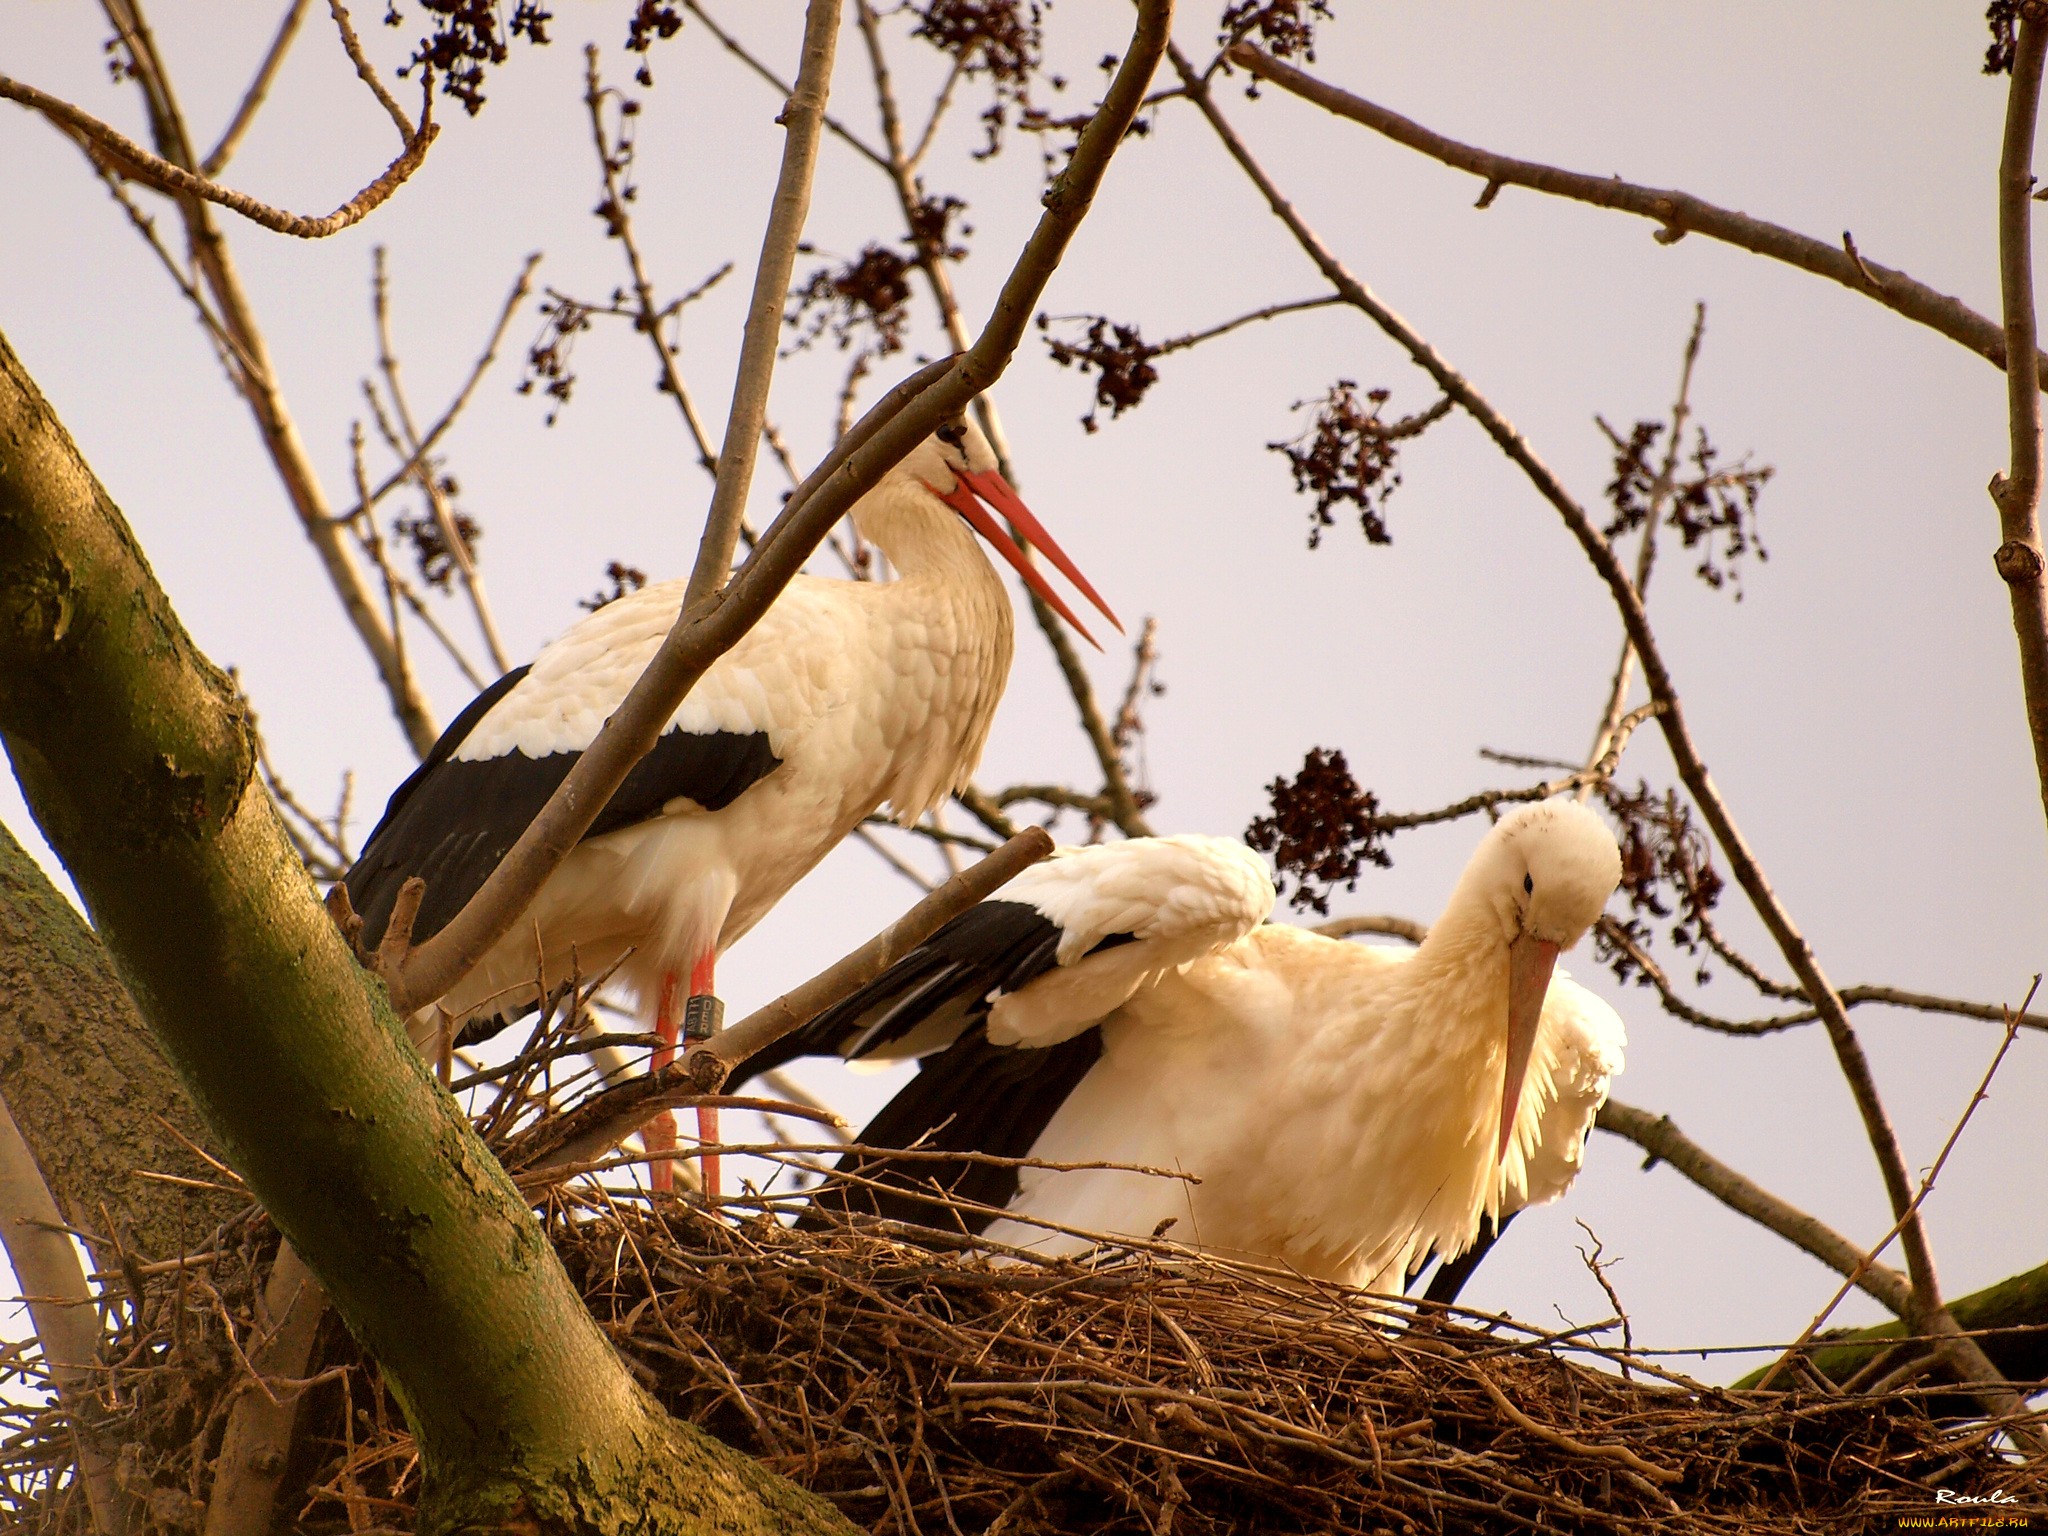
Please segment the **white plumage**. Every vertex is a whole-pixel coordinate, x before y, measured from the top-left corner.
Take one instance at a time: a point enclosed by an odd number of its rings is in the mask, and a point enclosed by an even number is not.
[[[1514,812],[1485,837],[1426,943],[1404,955],[1262,922],[1274,899],[1262,864],[1239,843],[1205,838],[1142,840],[1072,852],[1032,871],[752,1068],[807,1051],[921,1054],[923,1070],[861,1136],[864,1144],[1025,1155],[1048,1162],[1119,1162],[1195,1174],[1200,1183],[1114,1170],[1002,1172],[972,1165],[941,1174],[956,1191],[1008,1211],[985,1227],[991,1239],[1058,1253],[1085,1245],[1024,1218],[1102,1233],[1144,1236],[1168,1222],[1176,1239],[1355,1285],[1396,1292],[1424,1255],[1462,1253],[1487,1215],[1559,1194],[1576,1169],[1590,1116],[1620,1058],[1619,1020],[1582,989],[1563,981],[1546,1008],[1551,962],[1589,928],[1620,876],[1613,836],[1582,806],[1555,801]],[[857,1163],[908,1189],[931,1164]],[[933,1207],[908,1195],[877,1202],[892,1214],[931,1220]],[[1503,1113],[1516,1132],[1503,1148]]]
[[[1008,489],[979,430],[964,422],[920,446],[855,505],[853,519],[899,572],[890,583],[795,578],[760,622],[706,672],[597,824],[544,886],[525,919],[440,1004],[457,1021],[507,1014],[531,1003],[543,964],[548,986],[625,961],[618,974],[652,1016],[666,984],[731,946],[862,820],[882,806],[906,824],[926,814],[972,777],[1007,680],[1014,640],[1009,595],[962,518],[966,515],[1044,594],[1057,598],[980,510],[973,493],[989,497],[1064,569],[1072,568]],[[347,882],[374,944],[403,879],[419,873],[429,884],[416,935],[426,937],[460,909],[617,707],[675,621],[686,583],[671,580],[615,600],[573,627],[465,712],[394,799]]]

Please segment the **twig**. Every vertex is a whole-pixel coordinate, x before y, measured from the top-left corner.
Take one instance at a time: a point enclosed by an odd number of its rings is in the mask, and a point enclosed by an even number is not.
[[[1231,48],[1228,59],[1290,92],[1446,164],[1484,178],[1490,191],[1510,184],[1641,216],[1659,223],[1659,243],[1670,244],[1687,232],[1696,232],[1833,280],[1949,337],[2002,369],[2009,352],[2007,338],[1993,321],[1895,269],[1852,258],[1844,248],[1708,203],[1683,191],[1656,189],[1514,159],[1453,141],[1369,101],[1318,80],[1248,44]],[[2048,358],[2037,355],[2037,384],[2048,388]]]
[[[352,24],[349,12],[341,0],[329,0],[330,11],[345,49],[360,78],[370,90],[395,125],[402,141],[409,143],[416,137],[418,131],[409,116],[390,93],[368,59]],[[431,94],[423,79],[423,99],[430,104]],[[428,110],[423,105],[423,122]]]
[[[1132,41],[1098,112],[1084,130],[1066,169],[1042,198],[1046,209],[1005,283],[982,335],[966,354],[928,364],[883,397],[795,491],[732,580],[694,611],[683,613],[627,696],[542,810],[461,912],[408,958],[402,977],[386,976],[395,1007],[405,1012],[446,992],[504,935],[655,739],[693,683],[754,624],[850,505],[917,443],[996,380],[1011,359],[1044,287],[1085,215],[1167,42],[1171,0],[1143,0]]]
[[[403,389],[391,333],[385,249],[381,244],[373,249],[373,310],[378,347],[377,366],[385,379],[400,436],[396,446],[398,455],[413,464],[414,477],[428,505],[445,550],[463,586],[491,660],[499,675],[510,669],[510,663],[472,555],[432,464],[425,456],[420,435]],[[503,317],[486,350],[483,367],[494,354],[506,323]],[[537,258],[529,257],[513,292],[522,293]],[[502,313],[508,316],[512,305]]]
[[[1634,577],[1637,596],[1646,603],[1648,582],[1654,569],[1659,524],[1674,486],[1684,427],[1690,413],[1690,387],[1703,336],[1706,305],[1699,302],[1684,353],[1677,396],[1673,406],[1663,460],[1645,499],[1646,506]],[[1625,634],[1611,683],[1606,707],[1588,754],[1588,767],[1600,760],[1618,729],[1632,684],[1636,655],[1632,639]],[[1581,787],[1577,797],[1584,802],[1596,787],[1590,783]]]
[[[0,95],[34,110],[105,159],[121,174],[169,195],[197,198],[221,206],[271,231],[307,239],[323,239],[355,225],[390,198],[421,165],[440,128],[428,120],[383,173],[330,214],[318,217],[295,214],[272,206],[189,171],[139,146],[116,130],[65,101],[0,74]]]
[[[741,44],[736,37],[720,26],[696,0],[684,0],[685,8],[702,23],[715,39],[754,73],[785,97],[791,94],[791,85]],[[823,119],[826,128],[862,156],[879,166],[886,168],[886,159],[828,113]]]
[[[2019,655],[2023,694],[2044,808],[2048,814],[2048,601],[2039,513],[2042,494],[2042,410],[2039,392],[2026,380],[2009,378],[2007,392],[2011,474],[1992,478],[1990,490],[1999,513],[2002,542],[1994,555],[1994,568],[2008,586]],[[2044,52],[2048,52],[2048,23],[2034,10],[2023,7],[2015,47],[1998,182],[1999,244],[2005,346],[2009,355],[2031,355],[2036,348],[2037,327],[2031,234],[2034,142],[2042,88]]]
[[[779,118],[785,129],[784,151],[744,329],[727,425],[718,451],[716,487],[683,603],[686,613],[725,583],[732,561],[756,463],[795,257],[808,213],[835,52],[840,10],[839,0],[808,0],[799,71]]]
[[[95,1299],[59,1211],[9,1110],[0,1102],[0,1232],[52,1380],[71,1424],[78,1465],[96,1531],[102,1536],[118,1536],[129,1529],[135,1512],[115,1479],[113,1461],[99,1439],[95,1374],[98,1368],[101,1327]]]
[[[1910,1202],[1884,1237],[1860,1257],[1835,1294],[1759,1383],[1759,1390],[1768,1389],[1784,1362],[1816,1335],[1846,1295],[1890,1243],[1905,1229],[1933,1188],[1949,1156],[1980,1104],[1988,1098],[1989,1087],[2017,1035],[2017,1020],[2009,1020],[2003,1037],[1977,1086]],[[1966,1383],[1981,1383],[1971,1351],[1982,1360],[1982,1348],[1966,1338],[1944,1308],[1941,1315],[1947,1326],[1927,1330],[1935,1336],[1935,1348]],[[1977,1393],[1987,1410],[1996,1415],[2025,1415],[2025,1401],[2008,1385],[2002,1392],[1995,1389]],[[2015,1424],[2010,1432],[2036,1454],[2048,1454],[2048,1442]],[[2041,977],[2037,973],[2020,1007],[2024,1011],[2040,987]]]
[[[731,271],[730,262],[665,309],[657,306],[619,176],[619,150],[607,139],[601,107],[607,93],[599,77],[597,47],[586,46],[586,102],[604,186],[607,226],[621,241],[636,302],[631,313],[636,328],[644,333],[655,350],[665,392],[675,400],[703,468],[717,480],[717,455],[671,350],[660,334],[661,322],[698,298]]]
[[[1178,49],[1168,51],[1188,93],[1227,149],[1333,287],[1391,337],[1472,417],[1558,513],[1607,587],[1638,653],[1652,699],[1664,706],[1660,724],[1675,767],[1728,859],[1731,870],[1818,1011],[1866,1131],[1894,1212],[1904,1217],[1903,1240],[1914,1291],[1915,1325],[1925,1331],[1954,1326],[1942,1304],[1931,1246],[1918,1212],[1910,1209],[1911,1183],[1905,1159],[1866,1055],[1841,1002],[1803,936],[1777,897],[1707,771],[1680,706],[1678,694],[1640,600],[1613,550],[1586,512],[1513,425],[1421,336],[1350,273],[1292,207],[1248,150]],[[1957,1347],[1976,1356],[1977,1380],[1998,1384],[1997,1370],[1967,1339]]]
[[[217,176],[231,158],[264,102],[312,0],[291,0],[277,32],[249,87],[215,147],[202,161],[200,169],[209,178]]]
[[[347,512],[338,515],[336,522],[348,523],[370,511],[400,485],[417,474],[425,460],[466,407],[485,374],[493,364],[512,320],[531,289],[532,276],[542,258],[538,251],[527,256],[505,299],[495,324],[461,388],[426,433],[420,436],[413,451],[405,455],[400,465]]]
[[[1855,1284],[1902,1319],[1909,1310],[1910,1288],[1905,1276],[1887,1266],[1873,1262],[1866,1265],[1862,1248],[1815,1218],[1758,1185],[1693,1142],[1666,1116],[1661,1116],[1611,1098],[1598,1110],[1597,1128],[1637,1144],[1650,1154],[1646,1167],[1662,1161],[1732,1209],[1788,1241],[1843,1276],[1858,1272]]]

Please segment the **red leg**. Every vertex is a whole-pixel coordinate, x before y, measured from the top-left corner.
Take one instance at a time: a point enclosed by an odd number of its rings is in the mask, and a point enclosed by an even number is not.
[[[690,980],[690,997],[715,997],[714,979],[716,955],[714,951],[701,958],[693,968]],[[700,1159],[702,1186],[708,1200],[715,1202],[720,1198],[720,1160],[714,1155]],[[716,1145],[719,1140],[718,1110],[700,1107],[696,1112],[699,1141],[701,1145]]]
[[[652,1053],[650,1070],[658,1070],[674,1061],[678,1029],[675,1005],[676,976],[664,975],[656,1014],[656,1034],[661,1042]],[[649,1154],[672,1151],[676,1145],[677,1135],[673,1113],[664,1109],[642,1126],[643,1145]],[[649,1164],[649,1186],[656,1192],[668,1192],[673,1188],[674,1164],[665,1158]]]

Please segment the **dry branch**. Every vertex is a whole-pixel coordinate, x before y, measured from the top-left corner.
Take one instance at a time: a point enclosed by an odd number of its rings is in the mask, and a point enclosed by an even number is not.
[[[323,216],[305,216],[279,209],[192,172],[141,147],[116,130],[69,103],[0,74],[0,95],[41,114],[91,154],[109,164],[118,174],[143,183],[168,196],[194,198],[221,206],[264,228],[300,238],[322,239],[354,226],[389,199],[421,165],[440,128],[426,120],[382,174],[332,212]]]
[[[1501,186],[1514,185],[1645,217],[1659,224],[1658,241],[1666,245],[1693,231],[1834,281],[1952,339],[2003,369],[2010,339],[1992,320],[1896,269],[1884,267],[1854,253],[1852,247],[1834,245],[1710,203],[1683,191],[1652,188],[1515,159],[1454,141],[1374,103],[1319,80],[1247,43],[1239,43],[1228,52],[1228,59],[1305,100],[1485,181],[1484,208]],[[2037,387],[2048,387],[2048,357],[2037,353]]]

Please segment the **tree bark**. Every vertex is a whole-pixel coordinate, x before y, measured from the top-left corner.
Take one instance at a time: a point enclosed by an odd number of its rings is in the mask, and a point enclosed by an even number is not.
[[[4,340],[0,338],[0,734],[31,807],[72,876],[129,990],[226,1155],[310,1267],[403,1404],[423,1459],[422,1533],[513,1527],[538,1532],[848,1531],[831,1507],[665,1413],[635,1383],[583,1306],[518,1192],[411,1048],[381,989],[354,962],[293,851],[255,772],[254,740],[227,680],[186,635],[120,515]]]
[[[201,1180],[220,1178],[180,1137],[205,1146],[210,1139],[96,936],[5,827],[0,825],[0,1090],[68,1224],[155,1260],[200,1248],[215,1228],[248,1204],[239,1194],[137,1177],[141,1169]]]

